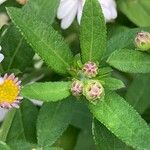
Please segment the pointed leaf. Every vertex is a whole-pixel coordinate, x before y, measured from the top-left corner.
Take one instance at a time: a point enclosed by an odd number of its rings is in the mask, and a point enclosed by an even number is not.
[[[141,114],[145,112],[144,111],[150,107],[150,99],[149,101],[150,93],[150,88],[148,87],[150,84],[150,74],[144,74],[140,75],[137,75],[133,80],[133,81],[129,87],[126,95],[126,99],[129,103],[130,104]]]
[[[46,82],[44,83],[35,83],[27,85],[24,86],[21,92],[21,94],[22,96],[27,98],[30,99],[40,100],[45,102],[52,101],[58,101],[63,99],[69,96],[70,94],[70,87],[71,83],[69,82]]]
[[[71,102],[69,98],[68,99],[62,102],[52,103],[53,102],[46,103],[43,105],[40,111],[37,124],[37,130],[38,140],[38,144],[43,147],[44,146],[51,146],[62,134],[65,131],[71,120],[72,116],[71,111],[72,113],[72,104],[73,106],[72,100]]]
[[[70,68],[70,64],[72,61],[72,55],[70,50],[66,43],[64,41],[62,37],[49,25],[45,24],[42,22],[41,22],[39,18],[33,18],[31,13],[31,16],[30,13],[17,8],[7,8],[8,13],[13,22],[21,31],[23,35],[27,41],[31,46],[36,53],[38,53],[48,66],[52,68],[55,71],[62,74],[66,74],[67,73],[69,68]]]
[[[103,13],[102,15],[102,10],[99,4],[98,0],[87,0],[84,7],[82,19],[81,21],[80,38],[81,45],[82,59],[84,63],[88,61],[100,61],[106,49],[106,28]]]
[[[100,79],[103,81],[104,81],[104,88],[108,89],[109,90],[113,90],[111,91],[116,90],[117,90],[125,87],[124,83],[122,81],[115,78],[109,77],[105,78]]]
[[[96,105],[90,105],[90,109],[96,119],[102,123],[113,133],[120,139],[128,145],[136,149],[136,148],[142,150],[149,150],[150,148],[150,129],[146,122],[142,119],[140,115],[130,106],[129,105],[123,98],[118,95],[114,93],[110,93],[105,95],[105,99],[102,101],[101,101]]]
[[[121,49],[123,50],[118,50],[111,54],[111,55],[108,59],[107,61],[110,65],[119,70],[124,72],[133,73],[150,73],[150,55],[144,52],[136,51],[137,50]]]
[[[118,7],[120,10],[122,12],[134,23],[139,26],[143,27],[148,26],[150,25],[150,4],[149,0],[139,0],[135,1],[127,0],[119,0],[117,1],[118,3]]]
[[[96,120],[94,120],[93,123],[93,131],[95,142],[97,146],[97,150],[130,150],[133,148],[130,148],[124,143],[120,140],[112,133],[102,124]]]

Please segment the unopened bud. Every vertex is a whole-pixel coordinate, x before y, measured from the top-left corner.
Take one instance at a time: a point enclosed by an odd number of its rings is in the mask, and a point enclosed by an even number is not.
[[[84,87],[83,95],[88,99],[86,100],[88,100],[93,103],[94,103],[94,104],[98,102],[102,96],[104,92],[104,90],[100,82],[96,80],[89,80],[88,82]]]
[[[139,32],[136,37],[135,39],[135,43],[138,49],[142,51],[146,51],[150,50],[150,33],[148,32]]]
[[[27,0],[16,0],[19,4],[24,5],[29,1]]]
[[[88,62],[86,63],[85,63],[82,70],[85,75],[89,78],[95,77],[98,73],[98,68],[96,64],[97,63],[92,62]]]
[[[81,81],[77,80],[73,81],[73,82],[71,86],[71,89],[72,95],[77,96],[78,96],[82,95],[83,91],[83,83]]]

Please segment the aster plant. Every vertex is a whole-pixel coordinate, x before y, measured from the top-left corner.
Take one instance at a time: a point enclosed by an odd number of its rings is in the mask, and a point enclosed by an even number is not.
[[[0,55],[0,71],[1,75],[0,82],[0,107],[8,112],[0,128],[0,149],[5,150],[13,149],[26,150],[32,149],[55,150],[70,150],[74,149],[79,150],[110,150],[150,150],[150,128],[148,124],[149,120],[145,117],[145,113],[149,108],[150,104],[147,100],[150,92],[147,84],[150,84],[150,56],[149,52],[150,48],[150,28],[146,27],[130,29],[128,27],[116,25],[113,32],[105,23],[113,20],[117,17],[116,3],[112,0],[108,0],[109,4],[102,0],[73,0],[75,1],[67,0],[41,0],[17,1],[14,3],[7,1],[5,9],[11,21],[8,26],[2,26],[1,33],[0,43],[2,47],[2,51]],[[119,7],[124,8],[124,3],[118,0],[117,3]],[[121,12],[130,19],[132,15],[127,15],[123,8]],[[77,15],[78,24],[74,20]],[[71,32],[75,27],[75,34]],[[37,101],[42,103],[37,106]],[[132,23],[137,21],[131,19]],[[58,20],[55,19],[57,15]],[[69,29],[64,31],[67,27]]]

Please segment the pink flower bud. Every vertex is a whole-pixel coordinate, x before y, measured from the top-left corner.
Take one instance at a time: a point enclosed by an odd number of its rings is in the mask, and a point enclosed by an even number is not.
[[[19,4],[24,5],[29,1],[27,0],[16,0]]]
[[[104,90],[100,82],[96,80],[89,80],[87,84],[85,85],[83,93],[88,100],[93,103],[96,103],[102,96],[104,92]]]
[[[150,50],[150,33],[148,32],[139,32],[136,37],[135,40],[135,45],[138,47],[136,48],[140,48],[138,49],[142,51],[146,51]]]
[[[71,88],[72,95],[77,96],[78,96],[82,95],[83,91],[83,83],[81,81],[77,80],[76,80],[72,83]]]
[[[85,75],[89,78],[95,77],[98,73],[98,68],[96,64],[97,63],[92,62],[88,62],[86,63],[85,63],[82,70]]]

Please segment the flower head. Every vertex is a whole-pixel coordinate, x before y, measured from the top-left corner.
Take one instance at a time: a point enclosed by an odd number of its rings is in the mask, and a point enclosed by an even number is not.
[[[150,33],[148,32],[139,32],[136,37],[135,39],[135,43],[138,48],[143,51],[146,51],[150,49]]]
[[[95,80],[89,80],[88,82],[84,87],[83,95],[88,99],[86,100],[88,100],[93,103],[96,103],[102,96],[104,92],[104,91],[103,87],[99,81]]]
[[[97,63],[92,62],[89,62],[85,63],[82,69],[83,73],[88,77],[90,78],[95,77],[98,73],[98,68],[96,64]]]
[[[79,22],[79,25],[81,20],[84,4],[85,4],[85,0],[61,0],[60,3],[57,13],[57,18],[60,19],[61,19],[61,25],[62,29],[66,29],[71,25],[77,15],[78,24]],[[99,0],[100,6],[101,4],[102,9],[105,19],[106,22],[109,22],[115,19],[117,16],[116,4],[114,0]]]
[[[82,95],[83,89],[83,83],[80,81],[79,80],[75,80],[75,82],[74,80],[71,86],[71,91],[74,96],[78,96]]]
[[[3,78],[0,79],[3,80],[0,85],[0,105],[2,108],[6,108],[9,109],[13,107],[18,108],[19,108],[19,104],[22,98],[20,95],[19,97],[21,86],[20,87],[21,81],[19,81],[17,77],[14,76],[14,74],[9,75],[5,74]]]

